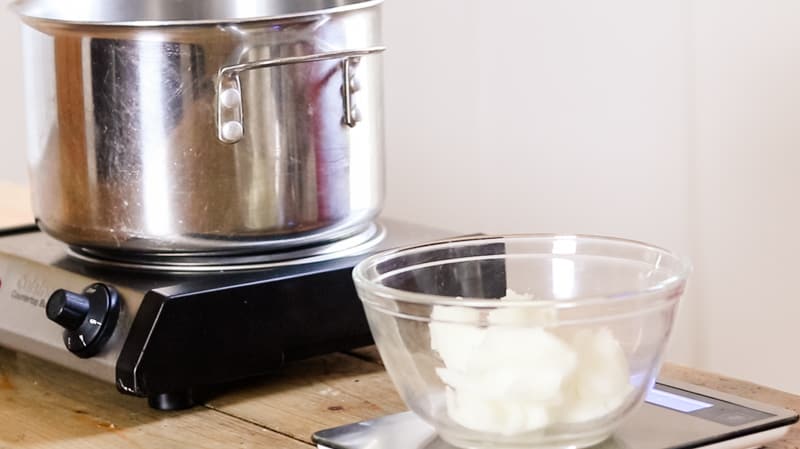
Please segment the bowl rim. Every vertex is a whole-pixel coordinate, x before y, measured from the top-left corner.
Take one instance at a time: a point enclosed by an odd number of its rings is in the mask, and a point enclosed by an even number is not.
[[[423,305],[463,307],[483,309],[512,308],[569,308],[600,305],[606,303],[636,300],[653,295],[670,300],[679,298],[684,291],[687,280],[693,269],[689,258],[659,246],[636,240],[610,236],[585,234],[525,233],[514,234],[482,234],[438,240],[403,246],[374,254],[364,259],[355,266],[352,272],[352,277],[357,288],[368,291],[370,295],[394,302]],[[602,295],[583,295],[562,299],[534,299],[530,301],[499,301],[495,299],[467,297],[455,297],[413,292],[386,286],[369,278],[367,271],[398,256],[483,242],[488,244],[492,243],[525,240],[584,240],[631,246],[656,252],[675,261],[678,269],[674,275],[646,289],[613,291]],[[490,259],[491,256],[474,256],[475,259]],[[371,302],[359,294],[363,303]],[[506,258],[503,253],[499,258]]]

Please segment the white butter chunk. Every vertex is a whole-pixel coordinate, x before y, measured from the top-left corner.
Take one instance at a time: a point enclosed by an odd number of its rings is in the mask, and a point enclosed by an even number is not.
[[[459,370],[464,370],[467,364],[474,356],[475,349],[483,341],[486,330],[478,326],[480,319],[480,314],[479,310],[463,307],[435,307],[431,317],[432,321],[429,326],[432,349],[438,352],[448,368]],[[473,324],[462,324],[460,323],[475,323]]]
[[[631,392],[627,360],[619,343],[608,329],[582,330],[566,341],[545,328],[557,323],[557,312],[554,308],[531,307],[496,308],[487,313],[465,307],[437,306],[433,312],[430,327],[431,345],[445,364],[435,371],[446,385],[446,408],[451,419],[462,426],[478,431],[511,435],[541,430],[551,424],[581,422],[599,418],[617,409]],[[509,291],[503,301],[532,301],[533,297]]]
[[[472,392],[459,391],[448,387],[446,393],[446,401],[450,417],[456,422],[465,427],[479,431],[502,434],[508,436],[545,428],[549,423],[549,414],[544,407],[536,407],[521,403],[517,403],[500,400],[489,400]]]
[[[547,326],[556,322],[557,315],[555,309],[551,307],[538,307],[534,305],[529,307],[500,307],[489,312],[489,324],[495,324],[506,325]],[[531,295],[518,293],[511,289],[507,289],[506,294],[501,300],[505,303],[526,302],[532,302],[535,298]]]
[[[571,345],[578,352],[578,366],[572,378],[567,381],[565,392],[566,401],[560,413],[560,422],[581,422],[599,418],[617,409],[626,398],[632,389],[629,383],[629,368],[622,347],[607,328],[594,331],[586,330],[576,333]]]

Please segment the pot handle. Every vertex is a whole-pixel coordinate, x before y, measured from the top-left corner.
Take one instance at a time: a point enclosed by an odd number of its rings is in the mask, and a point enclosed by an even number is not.
[[[380,46],[360,49],[335,51],[306,55],[250,62],[222,67],[218,72],[217,93],[217,125],[218,137],[223,143],[232,144],[239,142],[244,134],[241,85],[239,77],[240,73],[245,71],[287,65],[315,62],[332,59],[342,59],[342,70],[343,86],[342,90],[344,114],[343,124],[353,128],[360,119],[356,109],[353,105],[354,86],[352,82],[353,68],[360,62],[360,57],[380,53],[387,49]]]

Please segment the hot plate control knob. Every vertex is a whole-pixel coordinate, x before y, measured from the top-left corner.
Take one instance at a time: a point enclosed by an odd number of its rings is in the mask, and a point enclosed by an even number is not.
[[[67,330],[77,330],[85,320],[90,308],[90,300],[85,296],[65,290],[58,290],[52,294],[47,304],[46,311],[47,317],[51,320],[59,324]]]
[[[49,298],[46,307],[47,317],[64,328],[63,340],[68,350],[81,358],[88,358],[97,354],[112,335],[117,323],[120,308],[118,292],[112,287],[98,283],[88,287],[80,294],[64,290],[57,290]]]

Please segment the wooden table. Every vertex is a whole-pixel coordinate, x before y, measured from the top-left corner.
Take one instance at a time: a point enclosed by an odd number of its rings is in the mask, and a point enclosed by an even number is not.
[[[405,409],[384,370],[374,348],[330,355],[292,364],[273,374],[248,383],[208,401],[204,406],[180,412],[160,412],[149,409],[144,399],[120,395],[113,386],[29,356],[0,348],[0,449],[23,448],[227,448],[309,448],[312,433],[319,430],[401,411]],[[800,397],[733,379],[675,366],[666,366],[663,373],[668,377],[800,411]],[[0,227],[29,221],[30,215],[23,189],[0,186]],[[768,446],[775,449],[800,448],[800,431],[796,426],[784,441]]]

